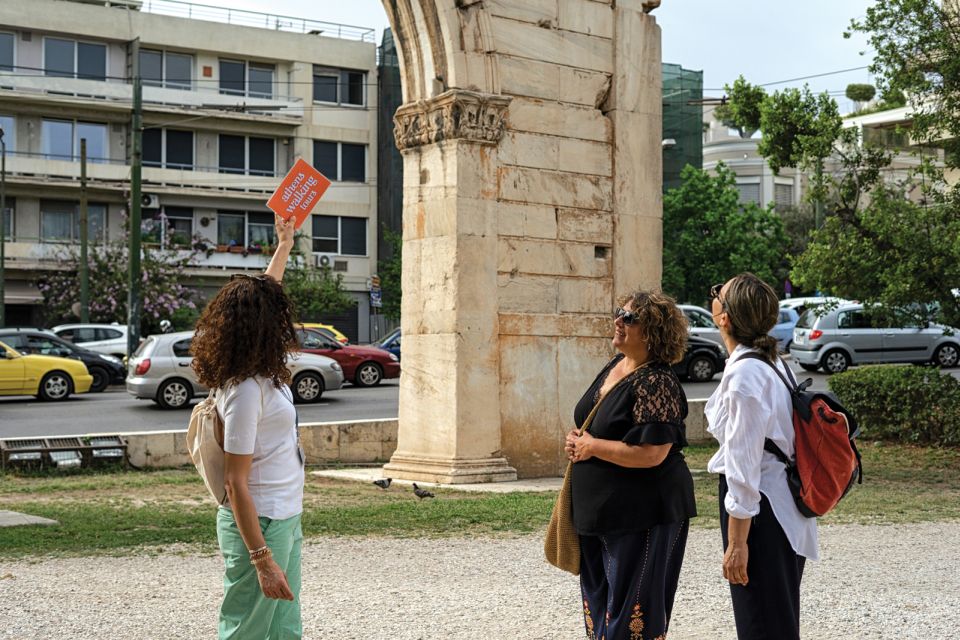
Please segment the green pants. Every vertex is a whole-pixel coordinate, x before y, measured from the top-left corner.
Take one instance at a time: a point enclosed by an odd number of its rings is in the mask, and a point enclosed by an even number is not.
[[[260,516],[259,521],[264,538],[276,561],[285,574],[294,597],[293,601],[270,599],[265,597],[260,587],[255,568],[250,562],[249,555],[231,510],[222,507],[218,510],[217,525],[218,542],[225,562],[224,596],[220,610],[218,630],[220,640],[281,640],[300,639],[302,635],[300,604],[302,531],[300,514],[281,521]]]

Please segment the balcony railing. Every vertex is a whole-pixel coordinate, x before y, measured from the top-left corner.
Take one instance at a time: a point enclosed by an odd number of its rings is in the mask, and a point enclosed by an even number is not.
[[[304,34],[310,34],[356,41],[375,43],[375,30],[363,27],[311,20],[274,14],[196,4],[177,0],[143,0],[141,7],[142,11],[161,15],[225,23],[231,25],[253,27]]]

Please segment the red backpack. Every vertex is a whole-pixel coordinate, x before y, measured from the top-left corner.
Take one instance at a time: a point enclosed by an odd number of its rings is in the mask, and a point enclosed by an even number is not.
[[[798,384],[790,368],[784,364],[790,379],[784,376],[775,364],[757,353],[747,352],[742,357],[762,360],[774,370],[790,391],[793,406],[792,417],[795,434],[795,460],[790,460],[770,439],[766,439],[764,448],[786,465],[788,483],[798,509],[805,517],[815,517],[824,515],[834,508],[852,487],[855,481],[862,484],[862,470],[861,457],[854,442],[860,431],[853,417],[830,393],[806,391],[813,381],[808,379]]]

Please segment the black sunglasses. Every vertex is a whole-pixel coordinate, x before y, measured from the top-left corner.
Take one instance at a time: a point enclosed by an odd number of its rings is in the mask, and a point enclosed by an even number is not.
[[[269,281],[269,277],[265,274],[250,275],[243,273],[233,273],[230,278],[230,282],[239,279],[248,279],[263,282]]]
[[[638,322],[640,318],[639,314],[635,312],[627,311],[621,307],[618,307],[614,313],[614,319],[621,319],[625,325],[632,325]]]
[[[719,299],[722,288],[725,283],[720,283],[714,285],[710,287],[709,292],[709,299],[711,300],[715,299]]]

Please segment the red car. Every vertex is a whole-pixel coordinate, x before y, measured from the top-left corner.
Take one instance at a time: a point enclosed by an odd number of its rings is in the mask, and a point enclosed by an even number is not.
[[[341,344],[317,330],[301,327],[298,331],[298,342],[302,352],[327,356],[337,361],[343,369],[343,378],[358,386],[367,387],[376,386],[384,379],[398,378],[400,373],[400,362],[394,354],[380,348]]]

